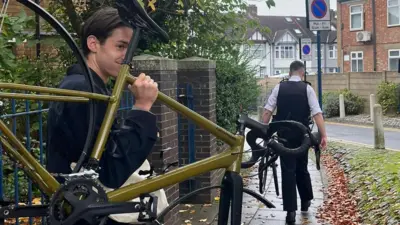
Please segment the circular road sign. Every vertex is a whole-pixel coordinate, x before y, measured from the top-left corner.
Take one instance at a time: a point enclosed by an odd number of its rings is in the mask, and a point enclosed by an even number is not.
[[[314,17],[319,18],[319,19],[324,18],[327,13],[328,8],[326,2],[323,0],[313,0],[311,6],[311,10]]]
[[[303,48],[303,52],[306,56],[307,55],[310,53],[310,49],[311,50],[309,45],[304,45]]]

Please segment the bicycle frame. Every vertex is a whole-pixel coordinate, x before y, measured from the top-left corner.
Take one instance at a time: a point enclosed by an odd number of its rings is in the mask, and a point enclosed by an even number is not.
[[[240,173],[243,149],[245,141],[243,135],[234,135],[218,125],[183,105],[172,98],[160,92],[159,91],[157,100],[194,122],[198,126],[203,128],[230,146],[230,149],[221,153],[185,166],[178,168],[167,173],[150,178],[140,182],[123,187],[107,193],[110,202],[125,202],[140,196],[142,194],[149,193],[183,181],[191,177],[196,176],[217,169],[223,168],[233,173]],[[136,78],[129,74],[130,65],[122,65],[114,86],[111,96],[87,92],[69,90],[20,84],[0,83],[0,88],[6,89],[30,91],[44,93],[49,95],[11,93],[0,93],[0,97],[6,98],[23,99],[46,101],[88,102],[90,99],[104,101],[108,102],[108,107],[94,146],[90,158],[98,161],[101,159],[114,117],[118,108],[122,94],[123,88],[126,83],[134,83]],[[34,183],[36,183],[43,192],[50,196],[56,192],[60,184],[29,152],[10,130],[4,122],[0,120],[0,129],[4,137],[0,137],[2,143],[6,152],[14,159],[22,165],[25,172]]]

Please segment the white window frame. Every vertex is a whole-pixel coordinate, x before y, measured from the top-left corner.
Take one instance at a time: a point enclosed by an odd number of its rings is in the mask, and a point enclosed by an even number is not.
[[[337,46],[335,45],[329,45],[328,48],[328,55],[329,59],[337,59]],[[333,57],[331,57],[331,52],[333,52]],[[333,48],[331,51],[330,47],[334,47]]]
[[[363,51],[353,51],[351,52],[350,53],[350,64],[351,70],[349,71],[354,72],[359,72],[361,71],[353,71],[353,66],[352,62],[353,60],[353,56],[352,58],[353,53],[355,53],[357,57],[356,56],[355,60],[360,60],[361,58],[362,62],[363,67],[361,72],[365,72],[364,71],[364,59],[363,55],[364,57]],[[360,59],[359,57],[358,59],[358,54],[361,53],[362,55]]]
[[[321,49],[320,47],[321,55],[321,59],[325,58],[324,57],[324,54],[325,50],[324,52],[324,47],[321,43]],[[319,58],[318,57],[318,48],[316,44],[314,54],[315,55],[315,59]]]
[[[260,77],[265,77],[267,74],[267,68],[264,66],[260,66]]]
[[[295,59],[296,55],[296,49],[294,45],[276,45],[275,48],[274,55],[276,59]],[[292,48],[292,57],[287,57],[289,58],[283,57],[282,58],[282,49],[284,54],[283,55],[285,55],[285,47]],[[278,55],[280,57],[276,57],[277,50],[279,52]],[[287,51],[289,52],[289,48]]]
[[[266,56],[265,44],[254,44],[252,45],[245,45],[244,47],[244,51],[246,54],[248,56],[253,59],[256,59],[265,58]]]
[[[397,71],[398,69],[397,67],[395,70],[391,70],[390,65],[390,59],[400,59],[400,49],[391,49],[389,50],[388,51],[388,71]],[[390,52],[394,52],[395,51],[399,52],[399,56],[390,56]]]
[[[349,25],[350,31],[356,31],[363,30],[364,28],[364,15],[363,4],[359,4],[355,5],[350,5],[349,8],[349,17],[350,17],[349,21],[350,21]],[[352,28],[352,15],[356,15],[357,14],[361,14],[361,27],[357,28]],[[353,7],[357,7],[360,6],[361,8],[361,12],[353,13],[351,12],[351,8]]]
[[[400,18],[400,1],[398,0],[398,4],[394,6],[391,6],[389,7],[389,0],[387,0],[387,25],[388,27],[399,26],[400,24],[400,19],[398,24],[389,24],[389,8],[396,8],[398,9],[398,15]]]

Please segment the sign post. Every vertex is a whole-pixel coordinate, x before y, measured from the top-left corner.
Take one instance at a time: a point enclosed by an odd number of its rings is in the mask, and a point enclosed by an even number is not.
[[[321,67],[321,54],[320,31],[329,31],[331,30],[330,7],[329,0],[306,0],[307,14],[307,22],[309,29],[313,31],[317,31],[317,47],[318,69],[318,98],[321,109],[322,107],[322,83],[321,78],[322,74]]]
[[[302,38],[301,41],[301,49],[302,53],[301,57],[303,61],[312,61],[311,40],[310,38]]]
[[[312,43],[310,38],[301,38],[300,41],[300,56],[303,61],[304,61],[305,71],[306,73],[306,67],[307,61],[312,61],[311,46],[312,46],[311,43]],[[304,81],[308,80],[307,79],[307,72],[304,77]]]

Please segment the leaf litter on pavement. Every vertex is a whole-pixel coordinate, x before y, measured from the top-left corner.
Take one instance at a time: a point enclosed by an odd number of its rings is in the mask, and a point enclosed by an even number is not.
[[[324,221],[328,221],[331,225],[352,224],[369,224],[396,225],[400,224],[400,152],[372,149],[353,145],[333,143],[326,153],[321,156],[321,161],[326,171],[329,183],[324,204],[317,216]]]

